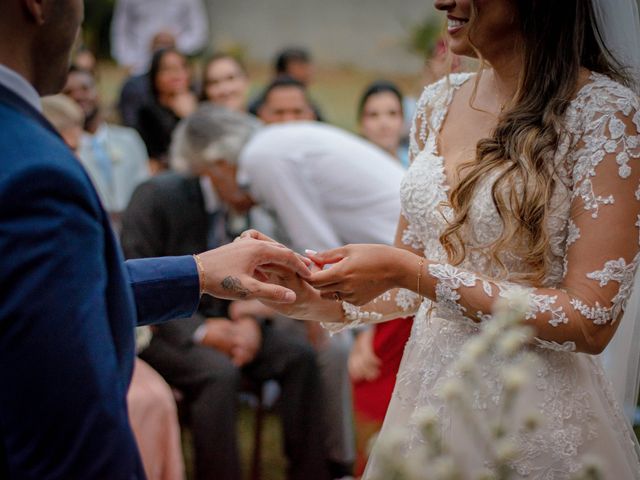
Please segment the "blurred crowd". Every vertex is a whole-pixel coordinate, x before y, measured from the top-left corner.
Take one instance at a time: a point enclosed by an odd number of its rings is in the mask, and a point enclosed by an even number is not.
[[[129,74],[120,89],[117,105],[119,123],[108,122],[98,92],[99,65],[89,49],[77,48],[62,94],[43,99],[44,113],[84,165],[120,237],[127,258],[193,254],[228,243],[246,228],[256,228],[298,251],[330,249],[348,243],[392,243],[400,210],[399,191],[403,170],[409,166],[409,132],[417,98],[405,97],[396,84],[382,79],[364,88],[356,112],[359,135],[332,126],[308,91],[314,80],[314,62],[307,48],[292,47],[274,53],[273,77],[256,96],[250,96],[250,75],[242,60],[231,54],[219,51],[204,58],[198,55],[208,44],[206,13],[199,1],[119,0],[116,4],[112,29],[113,56]],[[366,462],[367,444],[382,424],[412,319],[403,319],[330,336],[316,323],[306,324],[281,317],[262,304],[203,298],[198,313],[192,318],[138,330],[138,357],[128,398],[130,418],[150,480],[183,479],[185,470],[180,433],[180,421],[192,431],[194,478],[235,480],[241,476],[236,427],[239,392],[264,389],[267,403],[281,414],[287,478],[314,480],[358,477]],[[424,82],[433,81],[455,66],[447,59],[445,46],[439,43],[425,65]],[[201,78],[192,76],[193,62],[200,62]]]

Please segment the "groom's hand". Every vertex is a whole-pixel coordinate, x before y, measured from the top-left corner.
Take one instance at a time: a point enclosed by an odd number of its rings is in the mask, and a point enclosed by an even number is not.
[[[275,303],[293,303],[297,299],[294,291],[283,286],[265,282],[266,277],[261,271],[275,267],[307,279],[311,273],[304,261],[297,254],[278,243],[247,237],[216,249],[205,252],[197,256],[197,260],[203,292],[219,298],[234,300],[242,300],[257,299]]]
[[[252,239],[260,240],[274,243],[278,243],[273,239],[257,230],[253,229],[249,229],[241,233],[241,235],[234,240],[239,242],[239,240],[251,238]]]

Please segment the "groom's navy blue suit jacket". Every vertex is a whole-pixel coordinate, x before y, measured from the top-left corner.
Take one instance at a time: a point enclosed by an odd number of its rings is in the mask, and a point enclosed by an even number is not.
[[[24,100],[0,85],[0,478],[20,479],[109,480],[145,478],[128,421],[125,396],[131,376],[134,357],[134,328],[136,324],[148,324],[193,314],[199,301],[197,269],[191,257],[124,261],[96,192],[80,164],[46,120]]]

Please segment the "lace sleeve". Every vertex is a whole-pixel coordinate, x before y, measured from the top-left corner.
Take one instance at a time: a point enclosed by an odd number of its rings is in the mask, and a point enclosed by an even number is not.
[[[328,330],[335,333],[343,330],[357,327],[366,324],[378,323],[398,318],[407,317],[415,314],[422,303],[422,297],[413,291],[401,288],[397,288],[386,292],[367,304],[359,307],[346,302],[342,303],[346,323],[333,323],[325,322],[321,324]],[[396,234],[395,246],[412,252],[423,257],[423,252],[412,248],[410,243],[406,239],[406,233],[409,225],[405,217],[401,215]]]
[[[528,288],[530,307],[525,319],[537,330],[537,342],[540,346],[567,351],[578,351],[596,354],[601,352],[614,334],[631,291],[638,261],[639,241],[637,228],[640,224],[640,118],[638,97],[622,87],[601,92],[583,110],[585,121],[580,140],[569,156],[573,165],[571,211],[567,232],[564,279],[556,288]],[[510,290],[523,288],[513,284],[498,282],[447,264],[431,263],[426,266],[429,280],[424,292],[451,316],[478,322],[488,319],[496,298],[505,295]]]
[[[412,291],[404,289],[395,289],[386,292],[366,305],[358,307],[343,301],[343,309],[346,323],[323,323],[324,327],[333,332],[338,332],[345,329],[358,327],[363,324],[378,323],[402,317],[410,316],[416,313],[421,303],[422,297]],[[415,116],[411,127],[409,150],[409,160],[411,165],[425,145],[428,134],[428,113],[430,109],[430,100],[436,97],[436,92],[442,88],[442,81],[427,87],[418,102]],[[408,250],[418,255],[424,256],[424,244],[419,229],[409,222],[403,208],[396,233],[394,246]]]

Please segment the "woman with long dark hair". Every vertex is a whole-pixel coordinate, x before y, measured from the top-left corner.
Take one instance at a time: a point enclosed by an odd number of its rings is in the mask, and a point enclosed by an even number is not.
[[[149,78],[152,95],[152,100],[141,108],[138,120],[139,132],[147,147],[153,170],[162,170],[168,167],[168,151],[173,131],[181,119],[186,117],[197,108],[197,98],[191,89],[191,79],[186,57],[174,48],[164,48],[155,52],[152,58],[149,73]]]
[[[395,84],[387,81],[375,81],[366,87],[359,102],[357,112],[360,134],[365,138],[378,146],[400,161],[404,167],[408,167],[408,156],[407,145],[403,144],[404,124],[404,118],[403,95]]]
[[[395,451],[402,453],[419,448],[421,442],[419,412],[427,406],[438,415],[447,444],[455,446],[456,464],[464,478],[474,478],[492,462],[485,445],[469,432],[467,418],[440,397],[438,388],[456,376],[453,368],[463,344],[477,335],[480,323],[489,322],[496,301],[514,291],[526,292],[530,307],[523,322],[535,331],[534,349],[539,360],[534,381],[522,387],[522,403],[514,407],[522,419],[533,409],[543,421],[533,433],[518,432],[510,439],[521,447],[507,460],[515,476],[536,479],[572,479],[589,453],[597,456],[607,479],[640,478],[637,442],[596,356],[608,345],[620,324],[632,325],[634,318],[622,317],[633,287],[639,254],[640,196],[640,102],[638,98],[638,14],[636,0],[435,0],[435,7],[448,15],[447,42],[452,53],[480,58],[481,68],[476,74],[454,74],[426,88],[418,106],[410,146],[412,164],[402,184],[402,212],[395,246],[353,245],[310,256],[319,265],[333,264],[313,275],[310,284],[288,280],[298,291],[298,306],[281,310],[299,318],[358,324],[416,314],[381,437],[386,438],[398,425],[410,429]],[[471,385],[467,404],[479,415],[494,416],[504,400],[505,384],[498,372],[505,361],[479,349],[467,362],[490,387],[484,389]],[[617,28],[608,21],[632,22],[624,42],[616,42]],[[375,448],[365,478],[383,471]],[[491,368],[475,365],[478,355],[488,355]]]

